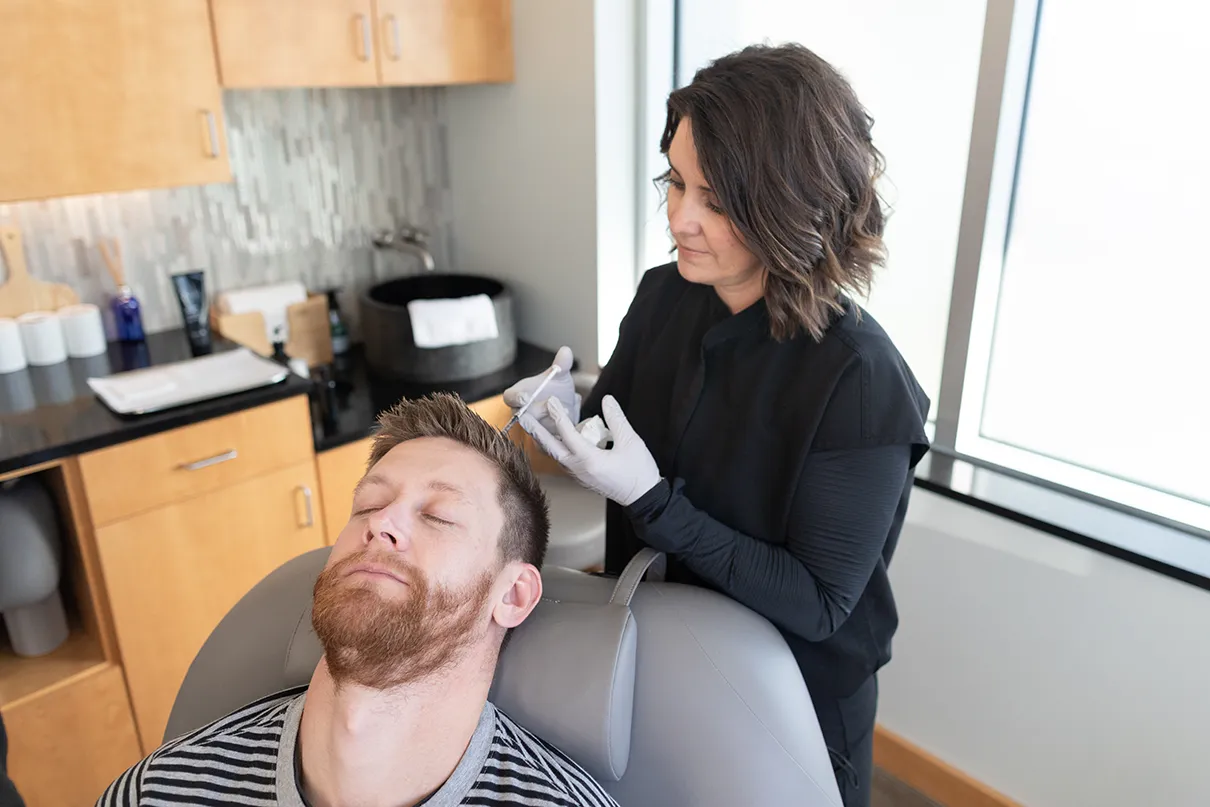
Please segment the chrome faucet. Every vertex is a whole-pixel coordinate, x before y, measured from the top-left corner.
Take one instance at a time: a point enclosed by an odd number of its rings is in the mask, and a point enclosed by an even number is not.
[[[409,225],[404,225],[395,231],[385,230],[378,233],[372,239],[373,247],[380,249],[390,249],[414,255],[422,261],[426,273],[435,272],[436,268],[434,258],[426,247],[428,233],[422,229]]]

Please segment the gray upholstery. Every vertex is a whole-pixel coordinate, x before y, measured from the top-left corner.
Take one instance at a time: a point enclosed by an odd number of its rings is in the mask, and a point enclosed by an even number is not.
[[[738,804],[837,807],[840,801],[830,763],[801,674],[782,637],[767,621],[722,595],[703,589],[659,582],[629,583],[557,568],[545,568],[543,600],[514,636],[502,657],[490,697],[502,710],[575,758],[597,777],[624,807],[732,807]],[[311,589],[329,551],[323,548],[298,557],[276,570],[244,597],[212,633],[188,672],[169,720],[165,740],[186,733],[272,691],[307,682],[321,652],[310,626]]]
[[[605,500],[597,493],[587,490],[570,477],[563,474],[539,474],[540,482],[549,502],[551,530],[546,557],[547,565],[580,570],[603,567],[605,550]]]

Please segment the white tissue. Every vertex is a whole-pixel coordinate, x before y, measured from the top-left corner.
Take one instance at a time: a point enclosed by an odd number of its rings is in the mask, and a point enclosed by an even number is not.
[[[287,309],[292,305],[307,301],[307,289],[300,281],[290,281],[281,283],[221,292],[216,298],[216,307],[220,313],[235,314],[257,312],[262,315],[265,325],[266,337],[271,344],[278,339],[284,342],[289,340]]]
[[[591,443],[595,445],[599,448],[604,448],[613,437],[600,416],[594,416],[583,421],[577,426],[578,433]]]
[[[437,348],[495,339],[499,335],[494,306],[489,295],[482,294],[465,297],[445,299],[411,300],[407,305],[412,327],[414,345],[421,348]]]

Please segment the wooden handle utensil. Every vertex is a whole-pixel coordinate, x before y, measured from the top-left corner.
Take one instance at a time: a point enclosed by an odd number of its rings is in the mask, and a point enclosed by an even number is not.
[[[16,317],[34,311],[54,311],[64,306],[79,303],[78,296],[71,287],[64,284],[39,281],[29,275],[21,235],[17,228],[9,226],[0,226],[0,250],[3,254],[8,273],[6,282],[0,288],[0,317]]]
[[[120,243],[115,239],[102,239],[99,243],[99,250],[103,260],[117,288],[126,286]]]

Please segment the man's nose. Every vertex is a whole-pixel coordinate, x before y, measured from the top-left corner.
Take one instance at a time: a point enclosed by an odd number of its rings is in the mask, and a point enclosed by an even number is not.
[[[378,511],[368,521],[364,542],[367,546],[377,542],[383,544],[384,548],[394,551],[405,549],[408,543],[409,530],[406,525],[391,517],[384,511]]]

